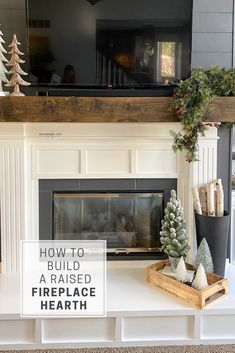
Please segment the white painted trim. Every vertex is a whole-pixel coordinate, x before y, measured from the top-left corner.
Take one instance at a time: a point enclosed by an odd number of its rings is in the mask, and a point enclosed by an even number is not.
[[[79,179],[91,178],[95,179],[102,178],[178,178],[178,194],[184,206],[186,219],[192,250],[190,255],[192,259],[195,246],[195,235],[191,187],[215,178],[217,167],[217,129],[211,128],[206,131],[206,136],[199,139],[199,146],[200,162],[190,164],[186,163],[183,154],[174,154],[171,148],[173,140],[169,133],[171,129],[178,131],[180,123],[137,123],[65,124],[51,123],[47,124],[29,123],[3,123],[0,135],[0,172],[2,243],[2,266],[4,272],[13,272],[19,269],[19,239],[38,239],[39,232],[38,184],[40,179],[81,178]],[[55,155],[60,164],[58,169],[55,162]],[[91,169],[87,168],[90,162],[95,161]],[[111,152],[115,152],[115,159],[110,158]],[[89,155],[90,151],[95,151],[94,155]]]
[[[155,346],[168,345],[235,344],[235,333],[234,329],[235,315],[235,303],[234,299],[235,287],[234,281],[235,267],[227,264],[226,272],[229,283],[229,293],[226,299],[203,310],[196,309],[150,284],[145,282],[144,273],[146,266],[155,261],[123,261],[108,263],[107,304],[107,318],[91,318],[25,319],[20,317],[19,288],[19,274],[8,274],[0,275],[0,285],[1,289],[0,296],[0,328],[4,327],[5,332],[9,326],[10,328],[5,334],[0,335],[0,350],[28,349],[49,349],[101,347]],[[98,327],[98,332],[94,329]],[[121,289],[118,293],[117,288]]]

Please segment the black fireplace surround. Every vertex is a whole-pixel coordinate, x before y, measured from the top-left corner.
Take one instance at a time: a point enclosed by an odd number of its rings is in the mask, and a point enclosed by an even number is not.
[[[107,241],[107,257],[112,260],[131,259],[159,259],[164,257],[161,248],[159,232],[164,209],[170,197],[170,191],[177,188],[177,179],[172,179],[56,179],[52,180],[39,180],[39,240],[91,240],[102,239]]]

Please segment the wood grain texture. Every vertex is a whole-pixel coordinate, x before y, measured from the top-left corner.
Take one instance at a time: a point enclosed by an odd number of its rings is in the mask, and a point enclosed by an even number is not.
[[[216,98],[213,102],[210,107],[210,110],[207,119],[208,121],[217,122],[235,122],[235,97],[216,97]]]
[[[0,121],[37,122],[133,122],[176,121],[174,114],[169,112],[169,98],[141,97],[62,97],[2,97],[0,100]]]
[[[0,97],[0,122],[91,122],[164,122],[176,122],[178,121],[174,114],[168,110],[172,97],[40,97],[32,96],[30,97]],[[206,121],[217,122],[235,122],[235,97],[219,97],[211,104],[208,116]]]
[[[227,279],[221,277],[215,274],[211,273],[207,274],[207,278],[209,286],[205,289],[200,291],[194,288],[165,275],[160,272],[164,267],[165,265],[169,265],[169,260],[164,260],[157,263],[151,265],[146,268],[146,280],[149,282],[171,294],[183,300],[192,306],[200,309],[209,305],[210,304],[215,303],[222,299],[227,295],[228,291],[228,283]],[[193,266],[189,264],[186,264],[187,269],[191,270],[195,270]]]

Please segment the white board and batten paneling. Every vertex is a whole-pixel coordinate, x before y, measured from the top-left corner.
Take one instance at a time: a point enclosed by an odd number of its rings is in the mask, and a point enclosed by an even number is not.
[[[217,138],[217,129],[209,129],[205,138],[199,140],[200,161],[194,164],[186,163],[183,155],[173,153],[171,146],[173,141],[170,133],[170,129],[179,130],[179,124],[158,123],[154,124],[127,124],[5,124],[0,132],[1,174],[0,185],[1,191],[8,186],[8,197],[1,192],[1,204],[2,224],[7,226],[2,228],[3,250],[2,255],[4,272],[8,275],[19,268],[19,259],[15,255],[19,250],[19,239],[38,239],[38,183],[40,179],[99,178],[178,178],[178,193],[184,204],[185,216],[189,228],[190,242],[194,241],[191,192],[191,186],[205,182],[216,174]],[[175,310],[166,309],[169,303],[162,305],[168,299],[165,293],[153,292],[146,286],[141,287],[144,279],[143,268],[141,272],[141,280],[137,281],[128,271],[126,264],[121,283],[114,283],[117,273],[109,281],[112,297],[107,301],[113,305],[106,318],[72,319],[22,319],[18,315],[0,315],[0,329],[2,324],[4,329],[0,335],[0,349],[24,349],[76,347],[131,346],[141,346],[165,344],[195,344],[208,343],[211,339],[212,321],[209,316],[203,321],[197,310],[191,309],[182,305]],[[112,302],[116,293],[115,288],[119,288],[126,274],[129,283],[132,279],[136,282],[120,292],[124,295],[127,290],[135,290],[135,295],[127,293],[126,298],[131,301],[127,309],[120,307],[126,303],[124,299],[119,306],[117,301]],[[224,344],[228,338],[231,343],[231,337],[226,334],[227,328],[222,326],[219,342]],[[138,302],[133,310],[136,293],[146,293],[140,296],[144,302]],[[225,314],[229,316],[229,322],[233,322],[233,312],[226,313],[223,311],[217,315]],[[12,330],[3,331],[10,325]],[[158,302],[161,307],[153,309]],[[144,310],[142,305],[147,305],[148,309]],[[23,214],[19,219],[19,209]],[[205,315],[204,310],[200,314]],[[5,310],[3,305],[0,309]],[[160,296],[157,300],[156,295]],[[15,335],[16,330],[19,334]]]
[[[161,124],[79,124],[72,129],[67,123],[62,127],[55,124],[47,127],[43,124],[37,126],[28,127],[26,134],[29,134],[32,142],[32,175],[33,179],[64,178],[170,178],[177,178],[177,156],[172,149],[172,139],[169,132],[171,128],[170,124]],[[177,129],[179,124],[175,124]]]
[[[47,124],[35,123],[2,123],[0,134],[0,151],[1,177],[0,182],[1,196],[2,252],[2,267],[4,272],[13,272],[19,270],[19,239],[38,239],[38,222],[39,216],[38,197],[39,179],[81,179],[138,178],[176,178],[178,182],[178,194],[184,206],[186,219],[190,236],[191,248],[194,249],[194,225],[192,206],[191,187],[216,178],[217,148],[217,129],[212,128],[207,131],[206,136],[199,141],[199,149],[200,161],[193,164],[187,164],[183,155],[174,153],[172,149],[173,140],[170,134],[171,128],[178,132],[180,124],[176,123],[134,123],[68,124],[51,123]]]
[[[163,147],[162,143],[156,143],[152,145],[143,143],[138,145],[133,144],[129,145],[123,144],[119,140],[119,144],[82,145],[59,145],[55,144],[45,145],[34,145],[32,148],[32,173],[33,179],[81,178],[177,178],[177,156],[171,148],[171,143],[165,144]]]

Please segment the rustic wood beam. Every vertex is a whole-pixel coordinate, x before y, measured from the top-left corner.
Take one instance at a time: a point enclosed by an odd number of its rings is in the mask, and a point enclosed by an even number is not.
[[[176,122],[178,121],[174,114],[169,109],[169,105],[173,98],[169,97],[48,97],[33,96],[29,97],[0,97],[0,122],[89,122],[87,123],[98,122]],[[211,105],[207,121],[218,122],[235,122],[235,97],[217,97]]]
[[[215,99],[210,106],[210,110],[207,119],[208,121],[217,122],[234,122],[235,124],[235,97],[216,97]]]

